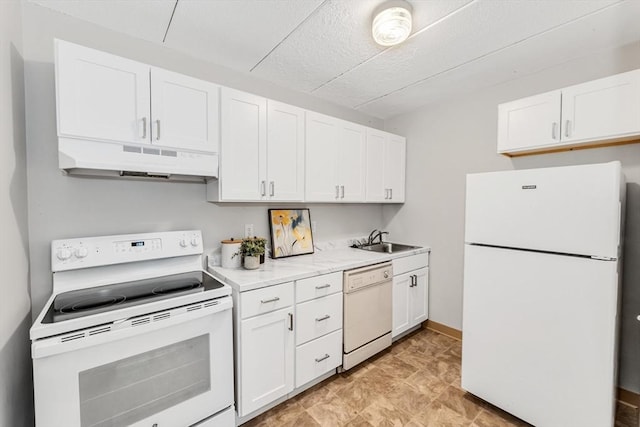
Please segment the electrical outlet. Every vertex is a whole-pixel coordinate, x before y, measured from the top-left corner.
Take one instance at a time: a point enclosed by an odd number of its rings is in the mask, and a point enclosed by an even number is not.
[[[254,230],[254,225],[252,224],[245,224],[244,232],[244,236],[247,237],[252,237],[255,235]]]
[[[315,221],[311,221],[311,228],[313,233],[316,233],[317,229],[317,222]]]

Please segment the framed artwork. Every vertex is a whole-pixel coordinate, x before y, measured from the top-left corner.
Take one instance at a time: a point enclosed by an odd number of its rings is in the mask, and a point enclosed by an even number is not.
[[[272,258],[280,258],[313,253],[314,249],[309,209],[269,209],[268,211],[270,230]]]

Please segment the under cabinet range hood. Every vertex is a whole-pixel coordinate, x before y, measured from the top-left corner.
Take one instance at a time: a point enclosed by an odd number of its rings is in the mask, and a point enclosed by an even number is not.
[[[220,87],[216,84],[61,40],[54,40],[59,167],[67,173],[77,175],[154,179],[203,182],[218,176],[219,118]]]
[[[179,181],[201,182],[218,177],[218,158],[217,153],[200,153],[155,145],[146,147],[138,144],[115,143],[111,142],[83,140],[67,138],[59,138],[58,146],[59,150],[59,167],[68,175],[156,179]]]

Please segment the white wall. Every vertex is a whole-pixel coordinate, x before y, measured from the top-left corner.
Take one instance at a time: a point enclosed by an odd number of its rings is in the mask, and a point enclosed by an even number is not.
[[[33,316],[37,315],[51,292],[50,242],[54,239],[84,236],[197,228],[203,230],[206,250],[212,250],[224,238],[243,236],[245,223],[253,223],[257,235],[268,236],[267,209],[274,206],[262,204],[212,204],[205,201],[206,191],[204,184],[196,184],[79,178],[63,176],[57,166],[57,150],[53,54],[53,38],[59,38],[235,88],[364,124],[381,127],[382,121],[310,96],[290,91],[222,67],[195,59],[155,44],[125,36],[30,3],[24,3],[23,9],[27,131],[27,152],[29,187],[29,214],[31,281]],[[355,235],[365,235],[382,224],[382,210],[380,205],[310,205],[312,219],[317,222],[316,241]]]
[[[620,159],[628,182],[627,221],[623,291],[620,386],[633,391],[640,391],[640,323],[634,319],[640,312],[640,263],[636,262],[640,254],[640,145],[631,145],[609,148],[600,148],[554,154],[535,155],[511,159],[496,154],[497,128],[497,104],[504,102],[625,71],[640,67],[640,42],[622,48],[596,52],[592,56],[569,62],[533,75],[526,76],[473,94],[391,119],[385,122],[385,129],[407,136],[407,203],[401,207],[388,206],[383,209],[385,220],[394,240],[415,242],[432,246],[430,277],[430,319],[461,330],[462,317],[463,255],[465,179],[466,173],[510,169],[519,169],[603,162]]]
[[[28,258],[26,150],[25,143],[24,88],[20,4],[18,0],[0,1],[0,95],[0,194],[0,351],[0,426],[33,426],[30,346],[28,332],[31,322],[31,313],[28,280],[29,271]]]

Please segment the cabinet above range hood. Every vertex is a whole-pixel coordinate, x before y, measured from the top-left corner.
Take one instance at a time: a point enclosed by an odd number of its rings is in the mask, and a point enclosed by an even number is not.
[[[203,182],[218,177],[219,116],[219,86],[211,83],[64,41],[55,40],[56,91],[59,167],[69,174],[94,176],[195,181]]]

